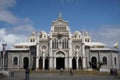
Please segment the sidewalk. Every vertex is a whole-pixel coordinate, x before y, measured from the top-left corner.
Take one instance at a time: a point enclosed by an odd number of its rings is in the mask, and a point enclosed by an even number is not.
[[[88,75],[89,76],[85,75],[80,75],[74,74],[72,77],[70,74],[62,73],[63,74],[59,73],[44,73],[34,72],[30,74],[30,80],[120,80],[120,78],[115,78],[112,76],[90,76]],[[0,79],[1,80],[24,80],[24,72],[15,72],[15,73],[14,77],[9,77],[2,79]]]

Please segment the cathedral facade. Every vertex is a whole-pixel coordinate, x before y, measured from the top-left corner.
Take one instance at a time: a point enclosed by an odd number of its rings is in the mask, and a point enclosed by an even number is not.
[[[61,15],[60,13],[57,19],[58,20],[53,21],[52,24],[50,31],[48,35],[45,31],[36,32],[38,33],[33,32],[29,37],[28,42],[22,42],[15,44],[13,49],[6,50],[5,66],[9,69],[23,69],[27,67],[31,68],[34,70],[58,70],[62,68],[65,70],[73,69],[74,70],[94,69],[99,69],[108,70],[112,68],[119,68],[119,59],[118,57],[119,53],[120,52],[115,49],[111,48],[108,48],[105,44],[98,42],[93,42],[92,43],[91,38],[87,32],[84,32],[76,31],[73,33],[71,33],[68,23],[68,22],[63,20]]]

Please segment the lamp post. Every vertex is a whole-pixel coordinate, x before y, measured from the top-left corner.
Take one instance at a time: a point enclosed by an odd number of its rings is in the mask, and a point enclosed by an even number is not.
[[[8,45],[6,44],[2,44],[3,48],[2,59],[3,57],[3,72],[4,70],[4,62],[5,52],[6,54],[5,47]]]

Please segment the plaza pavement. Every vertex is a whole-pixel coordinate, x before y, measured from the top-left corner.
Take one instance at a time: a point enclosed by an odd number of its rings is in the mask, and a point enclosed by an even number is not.
[[[120,78],[116,78],[112,76],[96,76],[86,75],[82,75],[74,74],[73,76],[68,73],[62,73],[62,74],[58,72],[56,73],[44,73],[38,72],[34,72],[30,74],[30,80],[120,80]],[[24,71],[19,71],[21,72],[16,72],[14,73],[14,77],[8,77],[0,80],[24,80],[24,74],[25,76]]]

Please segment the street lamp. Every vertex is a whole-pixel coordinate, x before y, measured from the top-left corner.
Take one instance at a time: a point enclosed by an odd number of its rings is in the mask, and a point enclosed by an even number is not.
[[[2,44],[3,48],[2,56],[3,60],[3,72],[4,70],[4,62],[5,52],[6,54],[5,47],[8,45],[6,44]]]

